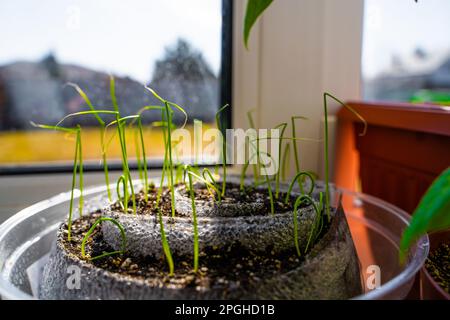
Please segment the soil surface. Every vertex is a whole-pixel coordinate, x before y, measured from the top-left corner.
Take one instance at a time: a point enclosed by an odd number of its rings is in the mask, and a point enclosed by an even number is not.
[[[222,204],[262,203],[264,204],[264,208],[258,212],[262,215],[265,215],[271,211],[269,192],[265,189],[259,189],[248,186],[244,186],[244,190],[240,190],[240,186],[233,183],[227,183],[225,195],[221,199]],[[158,188],[150,184],[148,194],[148,201],[145,201],[144,192],[142,191],[136,193],[136,213],[144,215],[154,215],[157,211],[157,198]],[[288,212],[293,210],[294,203],[296,199],[294,196],[290,196],[287,205],[285,202],[286,193],[281,192],[278,199],[274,199],[274,210],[276,214]],[[163,216],[171,216],[171,193],[169,188],[163,187],[159,206]],[[214,200],[208,189],[203,185],[195,184],[194,189],[195,199],[210,202],[213,206]],[[190,199],[190,194],[184,186],[180,184],[175,187],[179,187],[180,194]],[[111,209],[118,212],[124,212],[121,203],[117,202],[111,205]],[[128,204],[128,213],[133,213],[131,198]],[[254,212],[247,212],[243,211],[240,216],[255,214]],[[176,212],[176,216],[185,216],[185,213]],[[274,198],[275,196],[275,190],[272,190]],[[303,204],[298,207],[301,208],[305,206]]]
[[[425,265],[427,270],[437,283],[448,293],[450,293],[450,246],[446,243],[442,243],[438,248],[432,251],[426,261]]]
[[[258,282],[264,277],[286,272],[297,268],[302,261],[304,256],[298,257],[295,251],[290,251],[280,254],[276,254],[270,250],[263,256],[235,246],[231,246],[226,249],[216,250],[212,248],[199,254],[199,271],[194,274],[192,257],[183,257],[173,256],[175,267],[175,276],[169,276],[167,264],[164,257],[157,258],[137,258],[131,257],[126,254],[119,254],[89,261],[94,265],[111,272],[142,279],[151,285],[175,288],[194,287],[198,290],[213,288],[229,289],[234,287]],[[68,242],[66,236],[62,238],[63,245],[69,253],[81,259],[81,243],[84,236],[96,219],[101,216],[100,212],[96,212],[88,216],[85,216],[74,221],[72,227],[72,241]],[[114,251],[103,240],[100,223],[86,244],[86,253],[88,257],[94,257],[106,252]],[[320,240],[330,227],[327,223],[322,230],[321,234],[316,241]],[[64,227],[67,234],[67,223]]]

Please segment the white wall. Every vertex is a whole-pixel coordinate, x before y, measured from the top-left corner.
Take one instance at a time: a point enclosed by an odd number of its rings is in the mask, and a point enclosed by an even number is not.
[[[257,109],[255,120],[259,128],[271,128],[282,122],[290,122],[290,115],[303,115],[311,120],[298,123],[298,136],[318,139],[322,138],[323,92],[327,91],[344,100],[356,99],[360,98],[360,84],[363,0],[276,0],[259,21],[252,32],[248,51],[244,48],[242,38],[242,26],[246,1],[235,0],[234,12],[233,123],[235,127],[247,127],[246,112],[253,108]],[[313,142],[299,142],[302,169],[322,172],[322,144]],[[330,114],[334,114],[339,107],[335,104],[330,104]]]

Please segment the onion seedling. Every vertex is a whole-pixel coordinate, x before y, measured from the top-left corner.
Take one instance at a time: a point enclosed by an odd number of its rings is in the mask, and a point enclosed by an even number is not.
[[[309,236],[307,244],[305,250],[305,254],[307,251],[309,246],[312,239],[316,233],[316,228],[317,224],[321,218],[321,213],[323,193],[320,193],[320,203],[318,207],[315,201],[308,195],[300,195],[296,200],[294,204],[293,214],[294,234],[294,240],[297,253],[298,256],[301,256],[301,253],[299,245],[298,230],[298,207],[302,204],[306,202],[312,205],[316,213],[316,217],[314,220],[310,235]]]
[[[116,254],[122,254],[124,253],[126,249],[127,241],[124,229],[122,225],[116,220],[112,218],[108,217],[100,217],[100,218],[96,220],[89,230],[85,235],[82,241],[81,248],[81,254],[84,259],[87,259],[85,247],[90,235],[91,235],[97,226],[99,224],[104,221],[110,222],[117,226],[118,230],[119,229],[122,240],[121,250],[109,252],[104,252],[101,254],[97,256],[89,258],[90,261],[95,260]]]
[[[182,127],[184,128],[187,122],[187,114],[185,110],[180,106],[175,103],[169,101],[164,99],[157,94],[154,90],[148,87],[144,87],[153,94],[153,96],[164,104],[164,111],[162,112],[163,124],[165,121],[166,125],[165,126],[167,131],[164,134],[164,139],[168,140],[163,142],[168,145],[168,153],[169,157],[164,161],[168,161],[168,171],[169,179],[168,181],[171,194],[171,203],[172,217],[175,217],[175,201],[174,186],[173,171],[172,148],[171,133],[173,125],[172,120],[173,112],[172,107],[177,109],[184,114],[185,120]]]
[[[165,146],[164,159],[160,183],[157,194],[156,204],[156,208],[158,212],[158,219],[160,227],[161,240],[164,254],[166,258],[169,268],[169,276],[173,276],[174,272],[174,264],[173,259],[170,248],[165,232],[164,225],[162,217],[162,212],[160,207],[160,203],[161,199],[165,176],[166,168],[167,152],[168,144],[166,143],[163,145]]]
[[[279,164],[276,175],[275,176],[275,197],[277,200],[279,196],[280,182],[281,171],[282,159],[282,145],[284,133],[287,126],[287,123],[282,123],[278,125],[273,129],[279,129],[280,131],[279,141],[278,150],[278,164]]]
[[[185,169],[186,171],[188,176],[189,186],[189,191],[191,200],[192,210],[193,227],[194,231],[194,240],[193,238],[194,244],[194,272],[196,273],[198,270],[199,250],[198,229],[197,218],[195,200],[195,195],[194,191],[192,175],[190,171],[190,166],[186,164]]]
[[[257,183],[259,179],[260,169],[259,162],[256,162],[258,163],[252,165],[253,171],[254,180],[255,184]],[[256,127],[253,118],[252,114],[255,110],[253,109],[247,112],[247,118],[249,123],[250,129],[252,129],[256,130]],[[256,146],[256,150],[259,150],[259,146]],[[255,143],[253,142],[249,142],[249,144],[251,143]]]
[[[77,170],[78,168],[80,194],[79,201],[79,211],[80,217],[82,216],[83,206],[83,166],[82,151],[81,128],[79,125],[75,128],[68,128],[57,126],[38,124],[31,122],[32,125],[39,128],[55,130],[76,135],[75,155],[74,157],[72,177],[71,196],[69,206],[68,229],[68,241],[71,241],[72,220],[73,214],[74,190],[75,190]]]
[[[108,198],[111,202],[112,199],[109,184],[109,177],[107,161],[105,144],[104,137],[105,123],[97,113],[94,113],[95,117],[100,125],[100,138],[101,144],[102,160],[104,171],[105,181],[107,189]],[[92,111],[96,111],[95,107],[92,104],[90,100],[84,91],[76,84],[72,83],[68,83],[67,85],[73,87],[83,99],[90,109]],[[111,78],[112,83],[114,83],[113,77]],[[118,113],[118,107],[116,111]],[[113,100],[113,104],[114,102],[116,100]]]
[[[331,220],[330,209],[330,202],[329,179],[329,164],[328,143],[329,139],[328,138],[328,121],[327,100],[328,96],[341,105],[346,108],[356,116],[363,122],[364,126],[363,132],[359,134],[361,136],[365,135],[367,128],[367,123],[363,117],[357,112],[352,108],[341,101],[337,98],[330,94],[326,92],[323,94],[324,112],[325,121],[324,126],[324,137],[325,141],[324,145],[325,165],[325,204],[327,217],[329,222]]]
[[[225,110],[229,105],[227,104],[223,106],[222,106],[217,112],[215,116],[217,129],[221,131],[222,133],[222,146],[221,153],[223,174],[222,185],[221,195],[223,196],[225,195],[226,187],[226,180],[227,168],[226,170],[227,160],[226,139],[225,128],[223,128],[220,120],[220,116],[223,110]]]
[[[303,188],[301,188],[301,186],[304,180],[300,178],[307,177],[309,178],[311,183],[309,191],[307,193],[308,196],[311,196],[315,186],[315,181],[313,176],[308,172],[300,172],[296,174],[296,175],[292,180],[288,188],[285,199],[285,204],[289,203],[289,198],[291,194],[295,182],[297,182],[301,191],[302,195],[303,193]]]

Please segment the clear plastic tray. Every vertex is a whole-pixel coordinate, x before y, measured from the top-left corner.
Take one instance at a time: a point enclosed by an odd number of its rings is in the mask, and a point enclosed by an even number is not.
[[[408,294],[414,281],[414,277],[425,261],[429,247],[428,237],[424,236],[411,248],[408,263],[401,267],[398,262],[398,245],[401,233],[408,223],[409,215],[396,207],[374,197],[341,189],[337,189],[342,196],[342,202],[361,264],[362,283],[366,293],[353,298],[358,299],[402,299]],[[5,222],[0,227],[0,296],[5,299],[33,299],[42,266],[55,240],[56,231],[61,222],[67,217],[70,195],[69,191],[38,203],[19,212]],[[99,208],[107,203],[105,195],[106,186],[87,188],[84,193],[86,203],[90,205],[85,207],[85,212]]]

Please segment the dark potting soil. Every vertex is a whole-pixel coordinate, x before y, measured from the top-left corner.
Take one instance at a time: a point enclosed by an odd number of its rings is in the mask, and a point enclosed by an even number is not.
[[[225,195],[221,199],[221,204],[235,204],[237,205],[245,203],[264,203],[263,209],[259,211],[263,216],[271,211],[270,197],[268,191],[264,189],[259,189],[249,186],[245,186],[244,190],[240,190],[240,185],[232,183],[227,183]],[[158,188],[150,184],[148,194],[148,201],[145,201],[144,192],[142,191],[136,193],[136,214],[153,215],[157,212],[157,200]],[[294,195],[289,197],[288,203],[285,203],[286,193],[280,193],[278,199],[274,199],[274,213],[284,213],[293,210],[295,199]],[[171,194],[169,188],[163,187],[161,195],[159,207],[163,216],[171,216]],[[208,189],[203,186],[197,185],[193,188],[196,200],[202,200],[213,204],[214,200]],[[119,201],[111,205],[111,209],[118,212],[123,212],[123,209]],[[186,188],[180,184],[176,187],[182,186],[180,189],[180,194],[190,199],[190,195]],[[241,211],[239,216],[254,215],[254,212],[249,212]],[[133,213],[131,198],[128,204],[128,213]],[[176,211],[176,216],[182,216],[184,215]],[[299,208],[306,206],[306,204],[301,204]],[[272,190],[274,198],[275,196],[275,190]]]
[[[265,277],[283,273],[296,268],[304,260],[303,256],[299,257],[294,250],[276,254],[269,249],[264,255],[257,254],[237,246],[231,246],[225,249],[218,250],[210,249],[205,252],[200,252],[199,261],[199,269],[196,274],[193,270],[193,262],[192,257],[183,257],[173,256],[175,267],[175,274],[170,277],[167,263],[164,256],[158,258],[137,258],[122,254],[113,255],[88,261],[95,266],[111,272],[129,276],[138,279],[144,279],[149,285],[177,288],[194,287],[198,290],[205,290],[209,288],[230,288],[242,285],[256,283]],[[72,227],[72,239],[69,243],[64,235],[61,240],[64,247],[69,253],[81,259],[81,244],[84,236],[96,219],[101,216],[100,211],[74,221]],[[100,223],[87,242],[86,249],[86,257],[95,257],[104,253],[113,251],[103,239]],[[320,240],[329,228],[330,224],[326,223],[316,242]],[[64,234],[67,234],[67,223],[66,225]]]
[[[445,243],[441,243],[440,246],[432,251],[426,261],[425,265],[427,270],[436,282],[448,293],[450,293],[450,248],[449,244]]]

